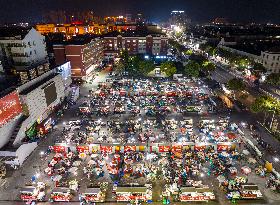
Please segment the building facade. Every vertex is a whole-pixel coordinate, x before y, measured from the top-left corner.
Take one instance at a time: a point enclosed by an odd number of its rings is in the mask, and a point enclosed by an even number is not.
[[[280,50],[278,50],[272,49],[274,50],[266,51],[261,52],[261,62],[265,68],[266,68],[268,72],[273,73],[280,73]]]
[[[19,28],[3,28],[0,32],[2,32],[0,39],[1,53],[2,63],[4,68],[14,68],[15,70],[24,68],[29,67],[40,62],[44,62],[48,59],[46,45],[45,41],[45,37],[38,32],[33,28],[29,29]]]
[[[119,35],[115,37],[104,37],[105,43],[105,53],[107,52],[109,53],[113,51],[127,50],[130,54],[140,54],[161,55],[167,55],[168,45],[168,39],[166,36],[162,35],[158,35],[136,36],[123,36]]]
[[[85,80],[90,77],[95,69],[102,63],[103,59],[104,44],[104,40],[99,38],[95,38],[86,42],[70,42],[66,45],[58,44],[53,46],[55,59],[56,64],[58,65],[67,61],[71,62],[72,74],[72,78],[77,79],[81,79]]]
[[[26,132],[33,126],[42,123],[52,113],[54,108],[62,102],[66,96],[68,96],[71,89],[70,86],[72,82],[71,79],[71,70],[70,63],[66,62],[65,64],[59,66],[20,86],[13,89],[1,98],[0,99],[0,134],[1,132],[0,149],[9,142],[14,145],[19,145],[26,136]]]

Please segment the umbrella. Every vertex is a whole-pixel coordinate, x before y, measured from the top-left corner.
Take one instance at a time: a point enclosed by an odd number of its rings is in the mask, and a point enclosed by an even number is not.
[[[243,150],[242,154],[243,153],[245,155],[249,155],[251,153],[247,150]]]
[[[257,161],[253,158],[249,158],[248,161],[250,164],[255,164]]]
[[[80,166],[81,162],[82,161],[75,161],[74,163],[73,161],[73,166],[77,167]]]
[[[217,179],[219,182],[220,183],[224,182],[226,179],[223,175],[219,175],[217,178]]]
[[[247,166],[245,166],[241,168],[242,173],[246,174],[246,175],[250,173],[251,173],[251,169]]]
[[[60,181],[62,178],[62,176],[60,175],[56,175],[53,179],[53,181]]]
[[[69,172],[74,173],[79,169],[76,167],[71,167],[69,170]]]

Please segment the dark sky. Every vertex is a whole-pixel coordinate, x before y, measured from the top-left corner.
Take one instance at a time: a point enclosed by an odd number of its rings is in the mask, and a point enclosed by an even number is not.
[[[0,0],[0,22],[23,21],[41,21],[42,13],[49,10],[93,10],[98,15],[116,15],[128,13],[135,13],[140,12],[146,15],[151,20],[156,22],[167,19],[168,16],[171,10],[185,10],[192,20],[198,22],[207,22],[216,17],[225,17],[232,22],[251,22],[251,21],[263,23],[269,22],[274,23],[280,23],[280,0]]]

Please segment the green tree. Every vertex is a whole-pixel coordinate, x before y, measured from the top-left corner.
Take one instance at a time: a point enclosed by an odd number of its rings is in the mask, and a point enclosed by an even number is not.
[[[189,50],[184,51],[184,54],[186,55],[190,55],[194,52],[193,51],[189,49]]]
[[[269,75],[268,75],[265,82],[268,84],[275,86],[280,86],[280,73],[273,73]]]
[[[215,64],[207,60],[208,61],[204,61],[202,65],[204,72],[205,70],[208,74],[216,69],[216,68]]]
[[[125,70],[125,66],[122,61],[119,61],[116,65],[115,70],[118,72],[123,72]]]
[[[227,84],[228,88],[231,90],[235,91],[239,91],[244,90],[246,86],[242,80],[237,78],[232,78],[234,79],[229,80]]]
[[[126,70],[127,69],[130,67],[130,62],[129,55],[127,50],[123,50],[122,52],[121,50],[120,56],[120,60],[123,64]]]
[[[142,60],[141,62],[140,60],[138,67],[139,65],[139,70],[137,70],[141,73],[140,74],[146,75],[155,69],[155,65],[154,65],[153,61],[147,60]]]
[[[195,77],[195,78],[199,77],[200,68],[201,66],[195,61],[190,60],[186,65],[184,70],[184,74],[191,77]]]
[[[170,61],[165,61],[167,62],[163,62],[160,66],[160,71],[165,73],[167,77],[168,76],[169,77],[176,73],[177,71],[176,67],[174,63]]]
[[[280,101],[277,100],[269,96],[261,96],[257,98],[256,99],[253,104],[252,104],[250,108],[253,113],[263,113],[264,115],[264,123],[269,113],[274,112],[275,112],[276,115],[279,115],[280,113]]]

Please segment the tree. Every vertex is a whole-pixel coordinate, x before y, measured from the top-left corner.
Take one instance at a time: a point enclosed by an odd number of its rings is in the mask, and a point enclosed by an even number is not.
[[[155,69],[155,65],[154,65],[153,61],[147,60],[143,60],[139,62],[138,67],[139,65],[139,70],[138,70],[141,74],[146,75]]]
[[[123,72],[125,70],[125,66],[124,66],[123,62],[119,61],[116,66],[115,69],[117,72]]]
[[[123,64],[125,68],[126,69],[130,67],[130,63],[128,51],[127,50],[123,50],[122,52],[121,50],[120,59],[120,60]]]
[[[229,89],[231,90],[238,91],[244,90],[246,86],[245,86],[244,82],[240,79],[236,78],[232,78],[234,79],[229,80],[227,84]]]
[[[276,100],[273,98],[269,96],[261,96],[257,98],[251,106],[251,108],[250,108],[253,113],[264,113],[264,123],[267,117],[268,113],[273,112],[278,115],[280,114],[280,101]]]
[[[252,67],[254,71],[265,72],[266,72],[266,68],[260,63],[254,63],[253,67]]]
[[[192,77],[196,77],[195,78],[199,77],[200,67],[200,65],[196,62],[191,60],[187,63],[189,64],[186,64],[184,71],[185,75]]]
[[[268,84],[275,86],[280,86],[280,73],[270,73],[272,74],[268,75],[265,82]]]
[[[193,54],[193,51],[189,49],[187,50],[185,50],[184,53],[185,55],[189,55]]]
[[[165,61],[167,62],[163,62],[160,66],[160,71],[165,73],[167,77],[168,76],[169,77],[176,73],[177,71],[176,67],[174,63],[170,61]]]
[[[208,61],[204,61],[202,65],[204,71],[205,70],[209,75],[209,71],[210,72],[214,71],[216,67],[215,64],[207,60]]]

